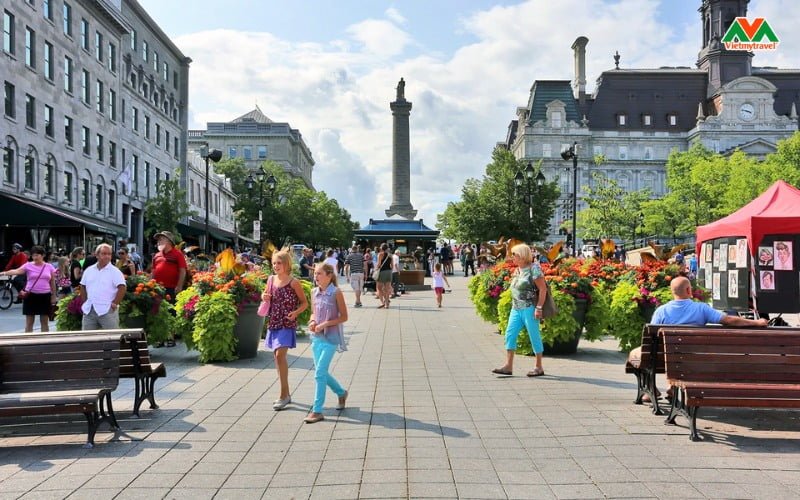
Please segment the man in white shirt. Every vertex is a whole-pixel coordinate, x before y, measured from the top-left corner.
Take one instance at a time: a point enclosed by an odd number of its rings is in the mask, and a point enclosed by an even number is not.
[[[393,292],[391,298],[395,298],[398,297],[399,286],[400,282],[399,276],[400,268],[400,250],[395,250],[392,256],[392,288]]]
[[[126,283],[124,275],[117,267],[111,264],[113,251],[110,245],[104,243],[97,246],[95,254],[97,262],[83,271],[81,282],[80,295],[83,301],[82,310],[84,314],[82,321],[82,330],[111,329],[119,329],[119,306],[126,292]]]

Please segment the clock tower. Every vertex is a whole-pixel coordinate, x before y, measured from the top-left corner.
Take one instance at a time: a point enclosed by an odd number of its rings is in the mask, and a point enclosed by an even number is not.
[[[720,41],[736,17],[746,17],[749,0],[703,0],[700,11],[703,27],[703,46],[698,55],[697,67],[708,72],[708,87],[707,96],[711,98],[716,95],[722,86],[738,78],[752,74],[752,68],[751,64],[753,53],[745,51],[728,51]]]

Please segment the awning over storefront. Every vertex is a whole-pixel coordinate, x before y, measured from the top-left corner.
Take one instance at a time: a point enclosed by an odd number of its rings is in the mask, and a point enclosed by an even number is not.
[[[10,227],[45,228],[84,228],[88,231],[106,234],[111,234],[125,237],[128,233],[127,227],[81,214],[80,215],[65,211],[55,207],[47,205],[6,193],[0,193],[0,226]]]

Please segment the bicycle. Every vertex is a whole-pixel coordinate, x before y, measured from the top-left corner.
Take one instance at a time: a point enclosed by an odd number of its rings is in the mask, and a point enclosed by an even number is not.
[[[0,276],[0,282],[4,282],[0,287],[0,310],[5,310],[11,307],[14,302],[14,295],[15,289],[12,282],[12,277],[8,276]]]

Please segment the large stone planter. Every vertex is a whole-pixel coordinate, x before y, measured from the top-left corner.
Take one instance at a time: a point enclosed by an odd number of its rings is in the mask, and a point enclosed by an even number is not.
[[[585,322],[588,309],[588,301],[585,299],[575,299],[575,309],[573,313],[573,317],[579,325],[571,339],[564,341],[555,341],[552,345],[544,343],[544,355],[567,355],[576,353]]]
[[[265,318],[257,314],[259,304],[257,303],[242,305],[239,312],[238,320],[234,328],[234,335],[237,339],[236,354],[240,359],[247,359],[256,357],[264,324]]]

